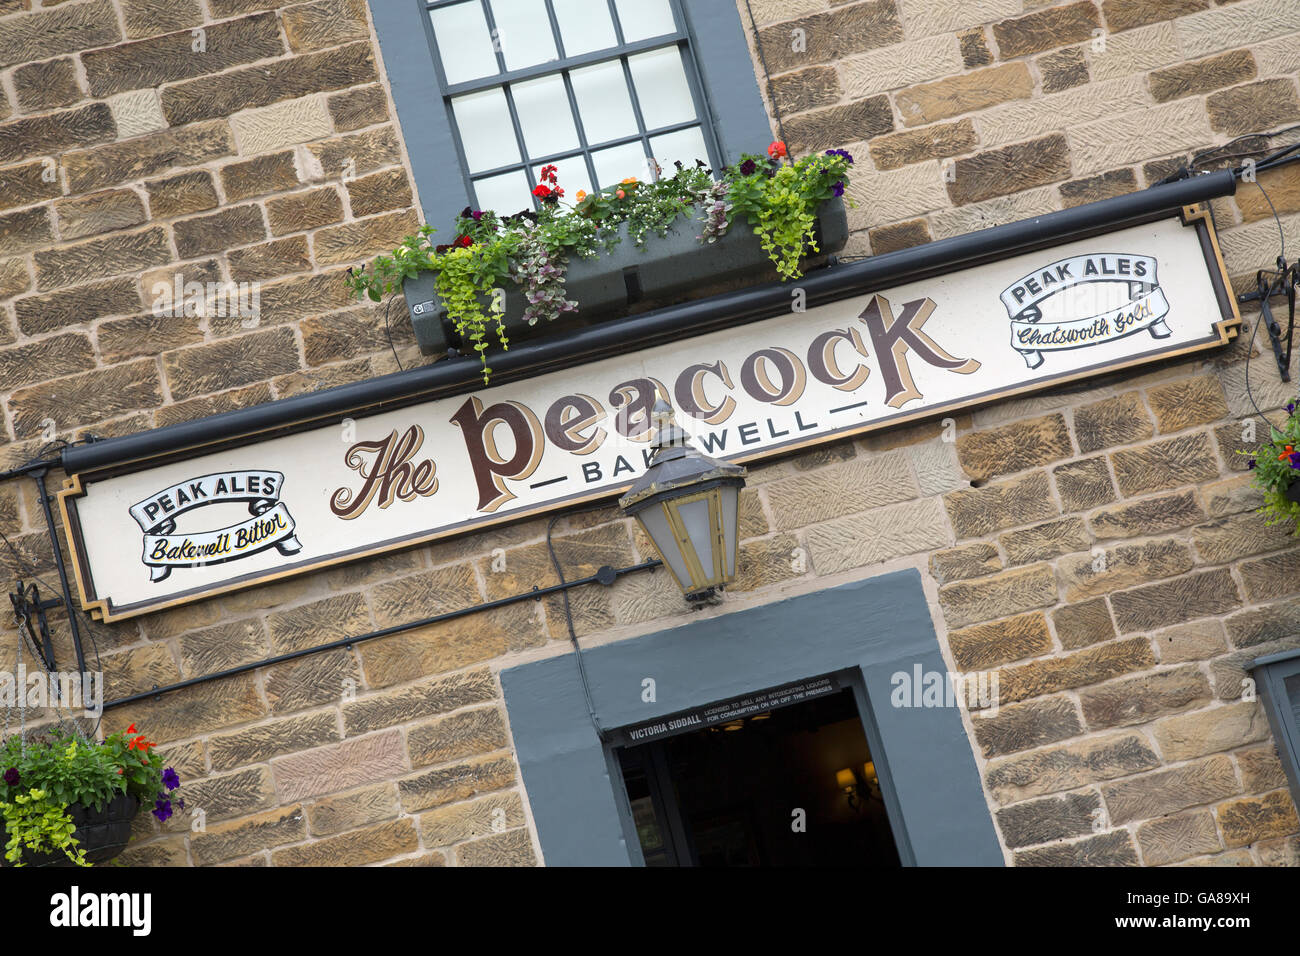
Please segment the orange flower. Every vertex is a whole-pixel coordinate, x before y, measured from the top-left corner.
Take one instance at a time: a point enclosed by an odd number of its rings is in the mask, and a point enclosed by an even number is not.
[[[625,191],[621,189],[616,191],[616,197],[620,199],[625,198]]]
[[[621,184],[635,184],[638,180],[634,177],[627,177],[621,181]]]
[[[586,198],[587,194],[585,190],[579,189],[575,195],[576,200],[580,202]]]

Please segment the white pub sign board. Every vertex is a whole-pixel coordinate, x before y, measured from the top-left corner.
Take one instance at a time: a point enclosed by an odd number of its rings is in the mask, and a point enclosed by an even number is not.
[[[1240,325],[1205,209],[1191,206],[1178,216],[895,287],[866,290],[831,303],[518,381],[217,451],[113,476],[72,475],[60,495],[83,604],[104,620],[116,620],[278,578],[621,492],[646,468],[653,434],[649,413],[658,392],[668,399],[697,447],[717,457],[742,462],[1227,343]]]

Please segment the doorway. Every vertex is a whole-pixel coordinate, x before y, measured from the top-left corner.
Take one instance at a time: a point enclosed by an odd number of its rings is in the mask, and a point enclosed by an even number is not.
[[[616,749],[641,851],[647,866],[839,866],[898,867],[900,863],[878,776],[851,688],[754,713],[642,743]]]

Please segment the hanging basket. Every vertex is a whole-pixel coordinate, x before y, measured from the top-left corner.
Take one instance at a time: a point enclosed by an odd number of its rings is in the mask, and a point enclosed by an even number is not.
[[[140,802],[134,797],[124,793],[117,795],[101,808],[87,807],[79,803],[68,805],[68,813],[76,828],[75,835],[88,863],[97,864],[113,859],[122,853],[130,840],[132,823],[140,808]],[[36,853],[25,850],[22,859],[24,866],[43,867],[71,867],[76,865],[64,852]],[[5,825],[0,820],[0,846],[7,845],[8,839]],[[0,865],[12,866],[0,856]]]

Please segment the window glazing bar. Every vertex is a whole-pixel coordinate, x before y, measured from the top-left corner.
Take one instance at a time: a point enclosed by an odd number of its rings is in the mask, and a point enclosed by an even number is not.
[[[572,149],[536,158],[529,158],[524,162],[514,163],[474,173],[474,179],[481,179],[503,173],[519,170],[529,166],[551,163],[596,151],[643,140],[643,136],[640,132],[612,140],[595,144],[585,149]],[[656,128],[647,132],[645,136],[656,136],[679,131],[700,125],[699,120],[689,120],[667,126]]]
[[[621,45],[572,57],[562,58],[507,72],[502,61],[501,74],[465,81],[445,87],[445,95],[452,96],[483,90],[507,83],[529,79],[551,74],[564,70],[597,64],[666,46],[687,43],[690,38],[680,33],[667,34],[626,45]],[[489,29],[494,29],[491,24],[489,20]]]

